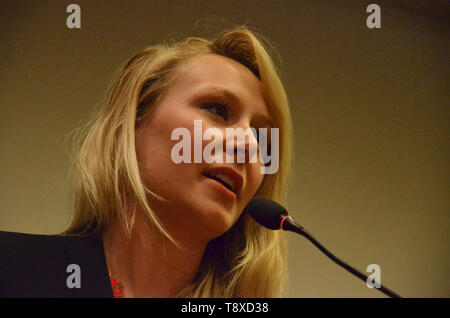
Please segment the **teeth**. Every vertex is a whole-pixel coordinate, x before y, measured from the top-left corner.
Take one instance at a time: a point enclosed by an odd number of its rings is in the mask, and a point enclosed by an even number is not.
[[[224,182],[228,184],[233,190],[234,192],[235,188],[235,185],[233,180],[228,176],[221,174],[211,174],[214,176],[220,179]]]

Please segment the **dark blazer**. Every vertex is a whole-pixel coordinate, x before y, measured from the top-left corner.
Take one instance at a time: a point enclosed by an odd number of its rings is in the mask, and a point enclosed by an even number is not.
[[[57,298],[62,297],[113,297],[103,247],[103,243],[100,235],[91,235],[86,237],[72,236],[58,236],[25,234],[0,231],[0,297],[24,297],[28,298],[43,297]],[[71,264],[79,265],[79,270],[73,269],[77,266],[67,267]],[[74,286],[73,282],[80,282],[79,288]]]

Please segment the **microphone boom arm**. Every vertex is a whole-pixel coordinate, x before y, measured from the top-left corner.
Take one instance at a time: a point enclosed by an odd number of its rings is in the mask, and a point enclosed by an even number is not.
[[[328,250],[321,244],[310,234],[302,227],[295,222],[290,216],[285,215],[281,222],[281,229],[287,231],[291,231],[299,234],[303,236],[307,239],[334,262],[365,282],[367,282],[368,276],[364,274],[359,271],[338,258]],[[388,296],[394,298],[402,298],[400,296],[384,286],[380,285],[380,288],[377,289]]]

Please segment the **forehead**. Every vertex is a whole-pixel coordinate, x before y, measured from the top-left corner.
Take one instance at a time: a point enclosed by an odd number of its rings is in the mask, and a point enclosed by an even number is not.
[[[181,75],[194,77],[197,76],[206,76],[210,77],[210,80],[214,80],[223,81],[231,78],[235,79],[239,79],[242,81],[247,81],[251,84],[259,86],[259,79],[246,67],[240,63],[230,58],[216,54],[202,54],[193,56],[182,62],[178,68],[178,74]]]
[[[192,57],[181,63],[175,73],[175,78],[173,84],[174,88],[192,94],[209,91],[223,92],[230,93],[236,97],[247,107],[253,106],[260,113],[268,114],[267,107],[264,97],[260,81],[248,68],[233,59],[215,54],[204,54]]]

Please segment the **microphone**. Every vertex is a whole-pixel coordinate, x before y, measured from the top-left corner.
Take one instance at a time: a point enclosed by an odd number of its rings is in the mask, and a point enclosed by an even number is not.
[[[359,271],[341,260],[329,251],[306,231],[305,229],[298,224],[289,216],[287,211],[284,207],[269,199],[261,197],[255,197],[247,205],[246,209],[251,217],[258,223],[263,226],[272,230],[278,230],[280,229],[297,233],[305,237],[327,256],[336,263],[365,282],[368,280],[368,276]],[[380,286],[378,290],[390,297],[395,298],[402,298],[400,296],[384,286]]]

